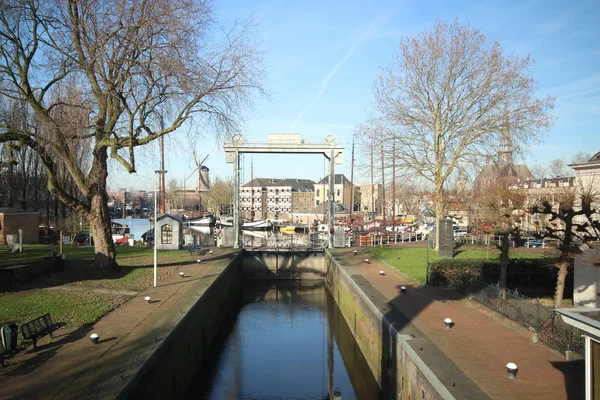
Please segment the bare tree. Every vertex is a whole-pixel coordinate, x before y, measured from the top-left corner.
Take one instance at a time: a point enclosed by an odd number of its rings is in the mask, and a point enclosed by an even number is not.
[[[555,306],[560,307],[564,296],[565,282],[569,267],[573,265],[574,256],[580,253],[579,243],[600,240],[600,204],[599,179],[590,179],[585,184],[572,187],[566,187],[529,206],[529,212],[547,217],[543,229],[543,236],[554,240],[558,242],[557,251],[557,260],[558,273],[555,294]]]
[[[510,246],[509,241],[512,236],[518,243],[521,235],[521,224],[527,197],[526,192],[523,188],[515,187],[518,180],[515,176],[507,175],[502,168],[496,168],[494,184],[477,190],[474,194],[474,202],[477,221],[479,225],[491,226],[495,236],[499,236],[499,241],[494,243],[500,252],[500,276],[499,285],[501,289],[503,299],[505,296],[508,263]]]
[[[586,152],[580,151],[574,155],[571,159],[570,164],[574,164],[587,162],[592,156],[588,153]]]
[[[496,148],[503,128],[509,125],[514,143],[521,147],[539,138],[540,132],[549,127],[552,121],[549,111],[553,106],[554,98],[535,98],[536,82],[529,74],[532,58],[505,54],[497,42],[489,43],[481,31],[455,23],[437,22],[432,29],[413,37],[405,37],[400,44],[400,53],[389,67],[384,69],[374,84],[375,103],[378,115],[366,124],[374,132],[380,132],[370,138],[379,142],[396,143],[396,160],[400,163],[399,167],[429,183],[435,192],[437,224],[444,215],[444,192],[446,183],[458,166],[477,164]]]
[[[231,178],[225,179],[221,179],[220,177],[216,177],[211,184],[210,191],[205,196],[206,208],[213,213],[221,213],[223,208],[227,208],[233,203],[233,182]]]
[[[549,176],[548,167],[543,165],[539,163],[535,163],[530,169],[530,173],[531,172],[535,179],[541,179],[545,178]]]
[[[183,204],[184,198],[183,191],[182,193],[183,188],[180,182],[175,179],[170,179],[167,185],[167,190],[166,197],[171,209],[176,210],[183,209]]]
[[[567,162],[561,158],[556,158],[550,162],[549,169],[550,177],[554,178],[555,177],[565,177],[574,176],[574,171],[567,166]]]
[[[115,160],[129,172],[136,172],[136,149],[173,132],[196,117],[197,121],[227,135],[236,129],[242,113],[252,102],[254,93],[264,93],[259,80],[262,74],[262,55],[251,42],[253,23],[237,23],[229,30],[222,29],[215,20],[209,3],[201,1],[151,0],[93,0],[84,2],[73,0],[5,0],[0,3],[0,90],[2,96],[25,101],[38,118],[37,130],[43,130],[45,135],[37,135],[33,129],[15,126],[8,121],[0,121],[0,143],[17,143],[30,148],[38,154],[48,172],[48,189],[72,210],[83,211],[90,223],[96,250],[95,267],[103,269],[117,266],[115,248],[112,240],[106,190],[109,157]],[[74,132],[63,125],[62,117],[77,109],[87,117],[85,130]],[[81,165],[77,154],[71,152],[72,147],[86,141],[90,143],[89,163]],[[63,167],[73,183],[77,192],[68,191],[57,178],[57,171]],[[66,95],[72,86],[80,95],[76,98]]]

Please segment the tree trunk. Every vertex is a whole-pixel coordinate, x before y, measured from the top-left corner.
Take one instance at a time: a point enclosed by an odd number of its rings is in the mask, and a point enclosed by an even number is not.
[[[108,195],[106,191],[106,184],[108,176],[108,166],[107,161],[108,155],[106,147],[99,147],[94,150],[94,154],[92,166],[89,176],[90,191],[88,197],[90,203],[90,207],[88,217],[93,236],[96,255],[94,263],[95,268],[100,270],[113,269],[119,268],[116,259],[116,252],[114,243],[112,239],[112,228],[111,219],[108,206]]]
[[[500,234],[502,241],[501,247],[500,264],[500,278],[499,282],[500,290],[500,295],[502,299],[506,300],[506,290],[507,272],[509,249],[509,236],[508,232],[504,232]]]
[[[96,269],[102,270],[119,268],[116,259],[116,252],[114,243],[112,237],[111,221],[107,203],[101,194],[96,194],[92,199],[91,206],[91,210],[88,215],[95,248],[95,256],[94,265]]]
[[[564,297],[565,282],[568,270],[569,262],[567,261],[562,261],[556,265],[559,269],[557,278],[557,282],[555,291],[554,304],[557,309],[562,305],[563,295]]]

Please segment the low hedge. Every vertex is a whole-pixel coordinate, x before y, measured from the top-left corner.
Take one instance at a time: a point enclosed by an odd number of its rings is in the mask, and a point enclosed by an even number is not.
[[[496,260],[492,261],[477,259],[438,259],[430,264],[429,271],[429,285],[436,286],[452,286],[461,291],[487,283],[498,283],[500,276],[500,262]],[[551,259],[509,259],[507,270],[507,287],[518,290],[523,293],[540,295],[546,293],[552,294],[556,283],[557,268],[553,265]],[[572,282],[572,273],[570,278]]]

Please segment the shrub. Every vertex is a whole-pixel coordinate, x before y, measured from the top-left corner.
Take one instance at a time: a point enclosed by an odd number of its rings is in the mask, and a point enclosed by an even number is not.
[[[435,286],[452,286],[461,291],[478,286],[483,283],[496,284],[500,278],[500,263],[497,259],[493,261],[477,259],[440,259],[431,263],[429,269],[429,284]],[[556,280],[556,269],[552,264],[552,260],[518,259],[509,259],[507,270],[507,287],[531,294],[552,294]]]
[[[430,264],[429,271],[429,284],[435,286],[452,286],[460,290],[466,289],[468,287],[476,286],[480,284],[484,281],[483,276],[483,270],[482,265],[489,262],[476,259],[439,259]]]

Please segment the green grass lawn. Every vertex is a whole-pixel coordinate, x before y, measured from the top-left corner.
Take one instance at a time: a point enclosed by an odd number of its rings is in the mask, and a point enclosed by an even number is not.
[[[93,266],[94,248],[85,246],[76,247],[66,246],[62,250],[66,258],[66,270],[46,276],[45,271],[46,259],[53,250],[58,252],[58,246],[42,245],[23,245],[23,252],[13,254],[6,248],[0,248],[0,266],[19,264],[30,264],[30,279],[18,279],[10,289],[4,277],[0,283],[0,326],[14,322],[19,325],[49,312],[55,322],[63,322],[68,326],[77,327],[94,322],[113,309],[129,300],[130,296],[117,293],[100,293],[89,290],[75,290],[85,288],[99,288],[117,291],[141,291],[151,286],[153,282],[153,252],[152,248],[136,247],[117,247],[117,261],[121,267],[116,271],[98,271]],[[159,278],[177,266],[196,261],[186,250],[158,251]],[[50,290],[54,286],[75,287],[74,290]]]
[[[368,247],[364,249],[374,257],[378,257],[418,282],[424,284],[426,280],[426,270],[427,260],[431,262],[437,259],[437,252],[433,250],[424,248],[403,247]],[[487,250],[480,245],[478,248],[468,248],[462,247],[455,251],[454,259],[481,259],[498,260],[500,253],[496,250]],[[510,258],[538,258],[547,257],[546,253],[540,252],[531,253],[512,252],[508,254]]]

